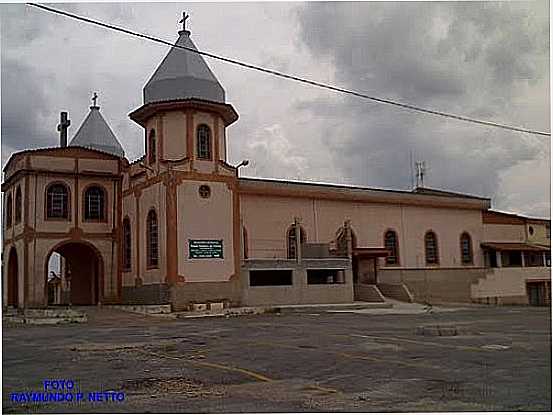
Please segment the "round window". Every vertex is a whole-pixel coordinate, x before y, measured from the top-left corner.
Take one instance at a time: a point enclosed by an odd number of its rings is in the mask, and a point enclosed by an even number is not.
[[[211,191],[209,186],[205,185],[201,185],[199,188],[199,193],[200,197],[206,199],[210,197]]]
[[[534,234],[534,228],[531,226],[529,226],[529,234],[532,235]]]

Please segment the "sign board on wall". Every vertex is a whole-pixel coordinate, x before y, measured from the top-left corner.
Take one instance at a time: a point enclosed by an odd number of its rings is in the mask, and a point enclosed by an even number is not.
[[[189,259],[209,259],[216,258],[223,259],[223,240],[195,240],[189,239]]]

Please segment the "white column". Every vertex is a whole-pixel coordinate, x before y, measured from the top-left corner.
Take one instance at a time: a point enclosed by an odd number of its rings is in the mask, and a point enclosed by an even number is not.
[[[525,263],[524,251],[521,251],[521,261],[522,267],[525,267],[526,266]]]
[[[495,251],[496,257],[497,267],[500,268],[502,267],[502,258],[501,251]]]

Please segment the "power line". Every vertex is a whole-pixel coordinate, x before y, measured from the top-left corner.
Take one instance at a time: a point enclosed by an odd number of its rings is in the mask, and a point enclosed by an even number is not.
[[[80,16],[64,11],[39,4],[31,3],[26,4],[49,12],[61,15],[105,28],[173,47],[182,49],[218,60],[283,78],[337,92],[347,94],[377,102],[391,105],[406,109],[462,121],[524,133],[545,136],[550,136],[550,132],[544,132],[533,130],[487,121],[476,119],[445,112],[433,110],[391,100],[372,96],[355,91],[307,79],[254,65],[206,52],[173,43],[151,36]]]

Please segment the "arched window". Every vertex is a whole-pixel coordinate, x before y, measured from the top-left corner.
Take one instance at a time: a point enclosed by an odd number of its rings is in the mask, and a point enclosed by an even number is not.
[[[461,260],[462,264],[465,265],[472,264],[473,260],[472,243],[470,235],[466,232],[463,232],[460,238]]]
[[[85,207],[84,216],[85,220],[99,220],[101,221],[106,219],[106,214],[105,191],[102,187],[98,186],[91,186],[85,191],[84,200],[84,209]]]
[[[21,188],[22,187],[18,186],[16,191],[15,202],[15,223],[18,224],[21,222],[22,218],[22,195]]]
[[[151,209],[148,214],[147,219],[147,266],[151,268],[158,268],[158,259],[159,255],[158,248],[158,226],[157,215],[154,209]]]
[[[295,228],[293,224],[289,229],[287,233],[287,259],[297,259],[297,245]],[[300,243],[305,243],[306,239],[306,235],[304,229],[300,226]]]
[[[248,259],[248,235],[247,231],[245,227],[243,227],[243,255],[244,259]]]
[[[132,248],[131,229],[131,225],[130,221],[127,216],[123,221],[123,268],[127,271],[131,270]]]
[[[389,252],[389,254],[386,258],[386,265],[399,265],[399,256],[398,241],[396,231],[390,230],[385,233],[384,239],[385,247]]]
[[[157,148],[156,133],[154,129],[151,129],[149,134],[148,141],[148,163],[153,165],[156,161],[157,157]]]
[[[6,199],[6,225],[8,228],[12,226],[13,204],[12,196],[10,192],[8,195]]]
[[[211,133],[210,129],[207,125],[203,124],[198,126],[197,131],[197,159],[211,159]]]
[[[439,257],[437,239],[435,232],[430,231],[425,234],[425,248],[426,264],[434,265],[439,263]]]
[[[56,183],[49,186],[47,190],[47,199],[46,197],[47,208],[46,210],[47,218],[52,219],[69,219],[69,193],[68,189],[66,185],[61,183]]]

